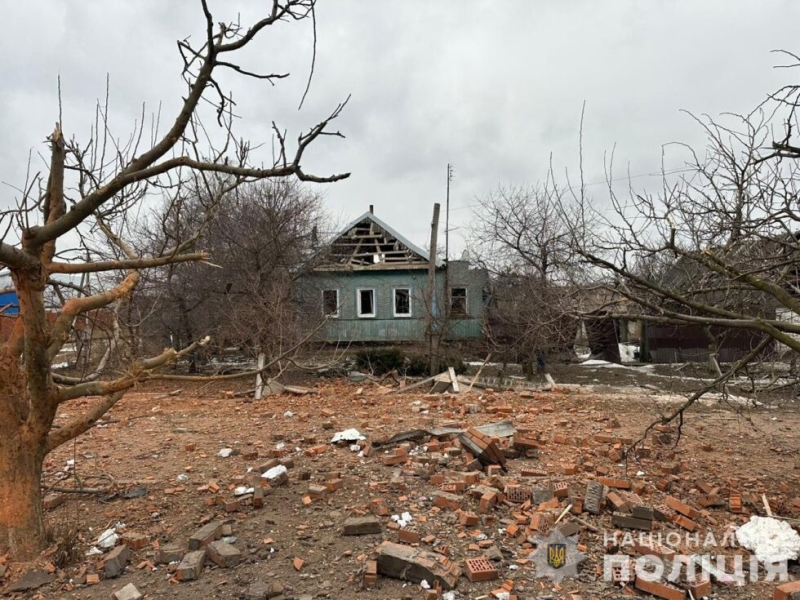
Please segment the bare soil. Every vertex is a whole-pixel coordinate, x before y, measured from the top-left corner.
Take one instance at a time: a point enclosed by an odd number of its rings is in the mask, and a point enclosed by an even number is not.
[[[47,513],[49,524],[72,524],[81,532],[80,551],[86,553],[104,529],[123,522],[125,530],[147,534],[151,545],[137,551],[123,576],[91,586],[71,584],[82,569],[97,572],[102,556],[88,557],[59,571],[59,579],[28,597],[105,599],[130,581],[149,598],[241,598],[251,582],[281,581],[289,599],[305,595],[343,599],[422,598],[420,586],[380,576],[376,587],[362,590],[360,570],[380,541],[399,539],[385,516],[383,535],[341,537],[341,526],[348,516],[368,514],[379,498],[392,514],[410,512],[421,536],[435,535],[435,543],[421,545],[430,550],[447,548],[451,559],[458,562],[480,554],[471,549],[473,530],[458,525],[454,512],[433,506],[429,495],[440,488],[414,468],[383,466],[383,449],[374,449],[368,458],[328,442],[334,432],[355,426],[370,440],[386,438],[401,431],[453,423],[480,425],[510,418],[518,426],[546,437],[537,459],[511,458],[504,480],[531,485],[547,480],[568,482],[572,494],[583,495],[587,481],[605,467],[611,476],[641,481],[646,504],[663,504],[665,495],[655,484],[671,477],[661,473],[661,465],[679,463],[681,471],[672,477],[670,494],[692,503],[699,482],[742,492],[746,513],[763,514],[760,493],[765,493],[775,514],[800,518],[799,416],[793,407],[736,414],[727,407],[700,406],[688,412],[677,446],[647,440],[652,456],[619,465],[606,456],[612,445],[594,440],[597,433],[637,439],[661,410],[671,409],[670,399],[641,386],[620,369],[618,374],[604,370],[601,376],[615,381],[596,382],[589,371],[584,384],[527,398],[516,392],[495,393],[476,390],[467,395],[430,397],[422,393],[389,394],[373,384],[319,379],[315,394],[304,396],[280,395],[257,401],[231,396],[232,388],[203,388],[158,400],[169,388],[150,388],[129,394],[109,415],[106,422],[48,456],[45,484],[71,488],[78,479],[86,486],[108,486],[111,477],[120,490],[144,484],[148,494],[142,498],[105,500],[105,494],[69,494],[65,503]],[[555,586],[549,578],[538,578],[532,563],[525,560],[530,548],[504,532],[519,505],[501,504],[478,527],[503,553],[499,581],[472,583],[461,577],[457,598],[482,598],[509,578],[519,598],[568,598],[568,592],[582,594],[582,599],[623,597],[620,588],[602,580],[603,535],[584,529],[579,536],[589,558],[581,564],[580,576]],[[173,542],[185,547],[189,536],[211,517],[229,521],[244,561],[230,570],[207,564],[198,581],[175,583],[167,566],[155,565],[155,546]],[[295,462],[286,485],[273,489],[260,510],[247,506],[228,514],[213,499],[232,499],[237,479],[267,460],[281,442]],[[709,530],[720,538],[729,525],[745,523],[749,515],[730,513],[727,506],[711,508],[699,518],[701,540]],[[714,585],[719,598],[771,598],[774,584],[756,583],[737,588]],[[309,484],[324,482],[340,473],[344,487],[308,507],[302,502]],[[610,510],[598,516],[578,516],[601,530],[612,531]],[[12,582],[32,566],[9,562],[5,582]],[[478,502],[464,492],[462,507],[478,513]],[[547,471],[547,478],[521,477],[523,468]],[[82,404],[63,405],[57,421],[63,421]],[[462,457],[454,457],[440,472],[461,469]],[[57,482],[68,461],[75,460],[68,480]],[[228,446],[239,453],[222,459],[217,452]],[[575,475],[564,475],[565,465],[582,464]],[[213,481],[222,488],[215,494],[204,488]],[[655,528],[665,533],[677,526],[658,523]],[[308,456],[317,445],[327,448],[324,453]],[[310,471],[311,481],[297,479],[302,471]],[[566,435],[568,443],[554,443],[555,435]],[[305,561],[299,570],[292,565],[296,557]],[[42,565],[52,558],[52,552],[43,555]],[[258,459],[243,458],[256,451]]]

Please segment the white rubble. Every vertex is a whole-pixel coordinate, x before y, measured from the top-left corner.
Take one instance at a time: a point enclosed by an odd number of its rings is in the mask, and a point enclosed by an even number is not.
[[[738,528],[736,532],[736,538],[741,545],[754,553],[761,563],[774,563],[789,560],[794,560],[800,557],[800,536],[787,522],[769,517],[752,516],[749,522]]]
[[[335,433],[331,440],[331,443],[337,443],[343,441],[351,442],[367,439],[356,429],[352,428]]]

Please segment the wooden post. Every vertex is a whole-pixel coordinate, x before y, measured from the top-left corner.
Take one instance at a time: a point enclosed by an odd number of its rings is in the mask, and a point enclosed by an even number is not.
[[[437,300],[435,291],[436,281],[436,265],[437,245],[440,205],[439,203],[434,203],[433,217],[431,225],[431,231],[428,272],[428,317],[427,330],[429,341],[429,359],[430,373],[432,376],[439,373],[439,334],[436,321],[435,314]]]
[[[263,352],[258,355],[258,359],[257,368],[260,370],[256,377],[256,382],[254,396],[255,400],[259,400],[263,397],[264,389],[264,381],[263,374],[261,371],[264,367],[266,363],[266,356]]]

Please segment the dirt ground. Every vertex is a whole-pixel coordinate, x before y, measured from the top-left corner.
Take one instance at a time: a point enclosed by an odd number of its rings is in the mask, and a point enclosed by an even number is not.
[[[408,464],[385,467],[382,458],[395,449],[373,448],[368,457],[329,442],[332,433],[355,426],[371,442],[406,430],[451,424],[481,425],[509,418],[526,437],[539,437],[539,457],[509,459],[505,482],[531,486],[554,480],[568,483],[571,496],[582,496],[589,480],[601,474],[633,481],[647,505],[662,505],[666,494],[656,486],[670,484],[670,494],[694,505],[698,483],[719,488],[725,505],[706,509],[698,519],[702,539],[709,530],[721,539],[729,525],[746,523],[749,513],[764,514],[760,494],[765,493],[775,515],[800,518],[800,416],[794,406],[737,414],[726,406],[700,406],[689,411],[676,448],[674,431],[646,442],[651,456],[624,464],[611,461],[612,444],[596,440],[599,434],[635,441],[661,410],[669,410],[681,398],[630,382],[620,369],[618,385],[598,381],[590,368],[576,376],[581,383],[534,394],[474,390],[468,394],[432,396],[413,392],[389,394],[374,384],[319,379],[314,394],[274,396],[258,401],[231,395],[238,388],[205,388],[163,398],[170,388],[150,388],[129,394],[109,415],[106,422],[48,456],[45,484],[73,487],[75,476],[59,483],[57,473],[71,472],[87,486],[108,486],[111,477],[120,490],[145,485],[148,494],[134,499],[108,499],[104,495],[65,494],[66,502],[46,513],[49,524],[74,524],[81,534],[80,549],[84,554],[108,526],[148,535],[149,545],[136,551],[124,575],[90,586],[75,583],[84,572],[98,572],[102,556],[91,556],[58,572],[58,580],[25,597],[105,599],[131,581],[147,598],[241,598],[253,582],[281,581],[286,598],[308,596],[341,599],[423,598],[421,586],[379,576],[375,587],[362,590],[361,569],[382,540],[398,541],[398,533],[384,515],[382,535],[343,537],[340,530],[347,516],[370,514],[379,499],[391,515],[409,511],[421,536],[434,536],[434,541],[421,547],[446,552],[455,563],[482,554],[473,545],[479,530],[503,553],[495,564],[500,580],[472,584],[461,576],[456,598],[485,598],[505,580],[512,580],[517,598],[622,598],[622,588],[603,581],[604,530],[612,533],[611,512],[565,516],[562,523],[579,519],[599,529],[597,533],[583,527],[578,537],[589,557],[581,564],[579,577],[554,585],[550,579],[537,577],[525,540],[507,534],[520,505],[499,503],[474,527],[459,526],[456,513],[433,505],[430,495],[441,488],[419,464],[426,448],[411,446]],[[225,570],[208,563],[197,581],[176,583],[166,565],[155,565],[156,546],[174,542],[185,548],[189,536],[212,517],[230,523],[243,559],[239,566]],[[238,512],[228,512],[216,501],[233,500],[233,487],[272,455],[294,458],[287,484],[272,489],[262,509],[244,505]],[[717,598],[772,598],[773,583],[754,583],[731,588],[714,583]],[[321,502],[303,503],[309,485],[341,476],[344,485]],[[454,479],[463,468],[463,454],[433,470]],[[745,515],[730,513],[727,500],[730,489],[742,492]],[[4,582],[12,582],[31,566],[11,563]],[[462,508],[478,513],[478,500],[462,491]],[[57,421],[66,420],[81,404],[63,405]],[[663,533],[680,529],[671,523],[655,523],[654,528]],[[543,477],[522,476],[523,468],[540,470]],[[224,447],[238,451],[226,459],[217,455]],[[665,464],[679,466],[677,475],[665,474]],[[220,485],[217,494],[208,489],[210,481]],[[568,505],[566,497],[555,512],[556,516]],[[299,570],[292,565],[295,557],[304,561]]]

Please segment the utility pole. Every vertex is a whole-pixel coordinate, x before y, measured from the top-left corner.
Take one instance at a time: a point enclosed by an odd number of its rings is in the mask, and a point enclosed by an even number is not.
[[[434,207],[431,228],[428,273],[428,292],[427,296],[428,310],[428,316],[427,331],[429,340],[429,358],[430,372],[432,376],[439,374],[439,332],[437,331],[436,314],[437,305],[436,294],[436,264],[438,229],[439,222],[440,204],[435,202]]]
[[[453,176],[453,167],[448,162],[447,168],[446,203],[445,228],[445,260],[444,283],[442,314],[440,316],[438,333],[436,354],[438,367],[438,356],[439,358],[438,344],[449,330],[450,322],[450,306],[451,302],[450,297],[449,266],[449,228],[450,196],[450,186]]]
[[[452,165],[448,163],[447,168],[447,177],[446,200],[446,212],[445,235],[445,261],[449,262],[449,223],[450,201],[450,184],[453,178],[453,169]]]

